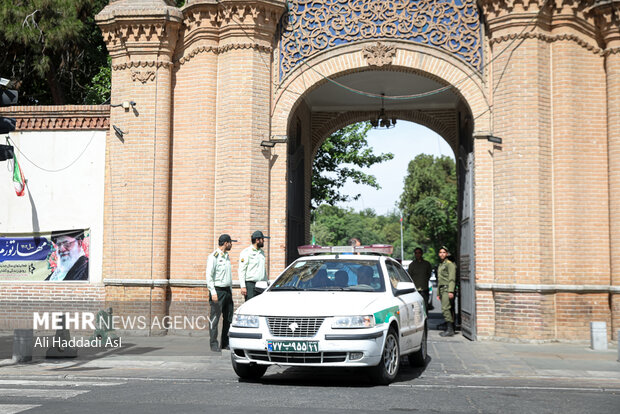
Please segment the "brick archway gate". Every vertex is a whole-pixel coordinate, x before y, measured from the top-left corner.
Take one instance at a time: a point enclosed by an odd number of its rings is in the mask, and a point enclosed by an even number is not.
[[[377,70],[392,70],[448,86],[469,118],[458,119],[470,137],[473,168],[474,253],[477,338],[507,338],[527,340],[587,340],[590,320],[607,320],[610,334],[620,326],[620,125],[620,101],[620,42],[616,1],[413,0],[408,2],[241,0],[188,0],[180,10],[167,0],[112,0],[97,18],[112,57],[112,105],[127,100],[136,101],[135,111],[112,107],[109,122],[126,131],[123,142],[110,133],[107,139],[103,275],[107,298],[149,299],[153,314],[170,312],[164,301],[205,297],[203,277],[205,259],[220,233],[227,232],[249,244],[249,236],[254,229],[267,229],[272,235],[268,252],[272,276],[283,267],[286,260],[288,150],[299,119],[301,133],[312,131],[312,121],[320,122],[311,97],[328,82]],[[288,136],[288,147],[280,144],[266,151],[260,142]],[[483,138],[492,134],[504,139],[499,147]],[[282,18],[288,5],[290,17]]]
[[[331,83],[326,78],[335,79],[340,84],[363,84],[366,92],[383,93],[387,91],[398,91],[403,96],[409,84],[422,91],[421,95],[430,91],[431,97],[418,99],[413,98],[394,106],[394,102],[386,104],[388,117],[415,122],[428,127],[442,136],[449,143],[458,161],[459,191],[459,221],[462,225],[463,251],[454,253],[462,263],[461,270],[463,331],[470,338],[475,338],[475,301],[473,281],[474,269],[473,255],[474,233],[471,224],[474,220],[473,211],[465,216],[461,214],[464,197],[473,198],[473,165],[467,170],[467,160],[474,161],[474,135],[488,135],[489,128],[488,106],[482,85],[481,76],[461,61],[442,51],[404,42],[383,42],[378,44],[396,51],[392,60],[381,67],[369,65],[363,54],[377,47],[376,41],[361,41],[331,53],[327,56],[319,56],[306,62],[312,69],[303,68],[291,76],[291,80],[283,87],[274,106],[273,136],[288,136],[288,148],[280,150],[271,170],[271,210],[273,228],[279,222],[287,223],[285,244],[288,263],[296,257],[295,246],[310,241],[310,186],[312,161],[319,146],[328,135],[347,125],[376,117],[381,98],[359,96]],[[478,150],[489,149],[488,141],[475,142]],[[446,77],[459,86],[444,90],[449,83]],[[321,102],[329,102],[330,106],[321,110]],[[286,119],[286,125],[278,124],[277,119]],[[434,97],[434,91],[441,91],[442,97]],[[481,162],[478,171],[483,172],[486,166]],[[297,98],[290,101],[285,100],[289,94]],[[333,93],[346,96],[334,98]],[[416,144],[413,136],[411,146]],[[485,205],[479,208],[484,213]],[[470,179],[465,179],[469,171]]]

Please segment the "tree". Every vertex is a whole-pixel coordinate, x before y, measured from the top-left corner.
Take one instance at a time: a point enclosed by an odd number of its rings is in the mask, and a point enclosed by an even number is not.
[[[373,149],[368,146],[367,134],[371,127],[368,122],[350,125],[336,132],[326,139],[317,152],[313,164],[311,194],[312,205],[314,209],[322,203],[334,205],[338,202],[358,199],[360,194],[350,196],[339,193],[339,189],[343,187],[347,179],[351,179],[356,183],[369,185],[376,189],[380,189],[375,176],[363,172],[355,167],[368,167],[392,159],[394,154],[388,153],[378,155],[374,154]]]
[[[107,4],[107,0],[33,0],[12,2],[7,1],[0,3],[0,55],[0,76],[14,80],[20,93],[20,104],[29,104],[102,103],[109,95],[109,63],[105,46],[101,33],[94,20],[94,16]]]
[[[315,238],[316,243],[320,245],[345,245],[350,237],[357,237],[365,244],[391,244],[394,248],[393,257],[400,258],[401,254],[400,243],[400,230],[399,215],[395,210],[385,215],[377,215],[371,208],[359,212],[324,204],[315,209],[315,219],[311,226],[311,232]],[[412,258],[414,249],[419,245],[414,238],[414,232],[404,232],[405,258]]]
[[[431,155],[421,154],[409,163],[404,189],[400,199],[399,205],[409,226],[419,230],[423,249],[427,251],[435,251],[442,246],[446,246],[450,252],[455,252],[457,237],[457,191],[455,162],[448,156],[435,157]]]

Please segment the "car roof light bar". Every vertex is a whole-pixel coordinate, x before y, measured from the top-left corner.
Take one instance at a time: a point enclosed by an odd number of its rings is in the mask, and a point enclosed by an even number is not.
[[[374,245],[358,246],[355,247],[355,252],[363,254],[366,253],[371,253],[387,255],[391,255],[393,252],[393,245],[377,244],[372,244]]]
[[[335,254],[340,254],[347,253],[351,254],[355,253],[364,254],[374,254],[391,255],[393,251],[393,245],[375,244],[372,245],[360,246],[352,247],[354,246],[329,246],[309,245],[299,246],[298,249],[299,254],[303,256],[328,253]]]
[[[331,247],[325,247],[317,245],[305,245],[303,246],[298,246],[298,253],[303,256],[324,253],[331,253]]]

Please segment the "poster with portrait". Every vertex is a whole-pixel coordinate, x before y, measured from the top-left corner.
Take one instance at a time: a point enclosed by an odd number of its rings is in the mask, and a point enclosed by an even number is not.
[[[46,281],[54,282],[75,281],[89,281],[89,257],[90,229],[75,229],[73,230],[62,230],[45,233],[29,234],[6,234],[0,235],[0,282],[5,281],[35,282]]]

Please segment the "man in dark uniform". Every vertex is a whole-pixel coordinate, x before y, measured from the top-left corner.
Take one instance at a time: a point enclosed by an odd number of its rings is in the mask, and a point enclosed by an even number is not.
[[[408,268],[408,273],[412,278],[418,291],[424,297],[425,309],[429,301],[429,291],[428,286],[432,271],[431,263],[423,259],[423,250],[419,247],[414,250],[415,259],[410,264]]]
[[[454,336],[454,303],[456,283],[456,267],[454,263],[447,258],[449,253],[445,247],[441,247],[438,252],[440,263],[437,270],[438,286],[438,298],[441,302],[442,312],[446,322],[446,326],[445,331],[440,333],[441,337],[450,336]]]

